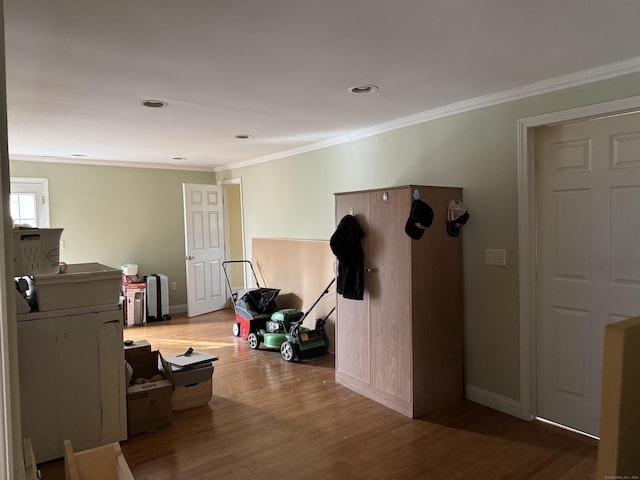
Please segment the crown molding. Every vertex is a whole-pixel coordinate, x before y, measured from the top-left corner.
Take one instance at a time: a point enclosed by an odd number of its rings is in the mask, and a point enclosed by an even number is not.
[[[199,167],[184,165],[171,165],[159,163],[131,162],[121,162],[102,160],[92,160],[84,158],[72,159],[63,157],[45,156],[38,156],[9,154],[10,161],[18,161],[48,163],[80,165],[99,166],[113,167],[134,168],[161,169],[171,170],[194,171],[213,172],[213,168],[209,167]]]
[[[347,133],[336,137],[295,148],[259,157],[252,159],[236,162],[229,164],[215,167],[213,171],[220,172],[235,168],[240,168],[267,162],[278,159],[288,157],[337,145],[353,140]]]
[[[386,132],[466,112],[556,91],[612,78],[640,71],[640,56],[631,59],[602,66],[533,83],[523,86],[465,100],[400,118],[394,120],[351,132],[323,141],[269,155],[214,168],[215,173],[235,168],[240,168],[325,148],[376,135]]]

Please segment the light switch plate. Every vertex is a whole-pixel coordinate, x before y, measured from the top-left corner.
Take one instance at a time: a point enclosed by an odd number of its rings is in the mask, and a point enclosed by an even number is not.
[[[502,266],[506,266],[506,250],[502,249],[485,249],[485,264],[487,265]]]

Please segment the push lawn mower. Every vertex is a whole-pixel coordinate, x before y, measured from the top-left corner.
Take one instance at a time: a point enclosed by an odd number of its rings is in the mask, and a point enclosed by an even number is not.
[[[322,293],[309,309],[305,312],[295,309],[285,309],[274,312],[263,327],[253,328],[258,324],[252,324],[247,339],[249,347],[257,350],[262,342],[266,347],[279,349],[283,360],[292,361],[304,354],[318,353],[322,354],[326,353],[329,347],[329,340],[324,329],[327,320],[334,311],[335,307],[323,318],[317,318],[314,330],[302,326],[304,321],[319,302],[328,292],[335,281],[334,277]]]
[[[232,331],[235,336],[240,336],[243,340],[247,340],[250,332],[266,328],[266,323],[277,309],[277,305],[275,299],[281,290],[277,289],[260,287],[256,274],[251,261],[247,260],[233,260],[222,262],[222,265],[233,303],[236,321],[233,325]],[[233,263],[248,264],[254,277],[257,288],[252,288],[238,292],[233,292],[230,281],[227,269],[228,265]]]

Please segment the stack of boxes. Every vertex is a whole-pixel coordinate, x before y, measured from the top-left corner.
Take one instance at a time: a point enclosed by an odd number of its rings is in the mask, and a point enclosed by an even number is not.
[[[173,423],[173,411],[206,405],[212,397],[212,377],[214,369],[212,362],[219,359],[203,352],[190,349],[185,353],[164,359],[159,351],[152,351],[151,346],[145,339],[125,346],[125,359],[130,367],[127,386],[127,414],[128,434],[133,435],[169,426]]]
[[[146,284],[140,281],[138,274],[138,266],[134,264],[126,264],[121,266],[122,273],[121,280],[121,284],[124,301],[124,308],[123,306],[125,326],[142,325],[146,324]]]

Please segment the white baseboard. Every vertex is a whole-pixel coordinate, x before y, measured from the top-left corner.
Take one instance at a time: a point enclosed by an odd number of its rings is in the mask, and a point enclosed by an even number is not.
[[[465,387],[465,398],[469,400],[510,415],[521,418],[521,409],[520,402],[515,401],[497,394],[475,386],[466,384]]]
[[[183,304],[179,305],[171,305],[169,308],[169,313],[173,315],[173,314],[186,313],[187,311],[187,306],[186,304]]]

